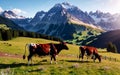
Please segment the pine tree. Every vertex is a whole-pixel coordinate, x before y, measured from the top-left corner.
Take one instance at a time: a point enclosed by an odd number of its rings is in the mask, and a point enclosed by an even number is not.
[[[113,44],[113,51],[111,52],[116,53],[117,53],[117,48],[115,44]]]
[[[110,52],[117,53],[117,49],[116,45],[111,42],[109,42],[107,47],[107,51]]]
[[[107,52],[111,52],[112,46],[112,42],[109,42],[107,46]]]

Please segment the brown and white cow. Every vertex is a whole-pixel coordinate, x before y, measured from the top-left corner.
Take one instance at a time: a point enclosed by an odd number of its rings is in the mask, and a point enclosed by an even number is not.
[[[51,43],[43,44],[33,44],[35,43],[26,44],[25,48],[25,52],[23,56],[23,59],[25,59],[26,49],[27,45],[29,50],[28,61],[28,66],[30,62],[30,59],[32,62],[32,56],[36,54],[40,56],[44,56],[49,55],[51,56],[51,64],[52,62],[52,57],[57,64],[56,59],[56,55],[59,54],[60,51],[64,49],[68,50],[68,48],[66,44],[67,43],[61,42],[58,44]]]
[[[98,52],[97,48],[89,46],[80,46],[79,49],[80,51],[79,58],[82,57],[82,61],[86,52],[87,58],[88,60],[88,56],[92,56],[92,58],[94,61],[94,63],[96,59],[100,60],[98,61],[101,62],[101,55],[98,54]]]

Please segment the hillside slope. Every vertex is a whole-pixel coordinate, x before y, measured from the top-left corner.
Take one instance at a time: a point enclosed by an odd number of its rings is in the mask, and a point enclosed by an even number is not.
[[[120,33],[120,30],[115,30],[111,31],[104,33],[97,37],[98,38],[88,45],[94,46],[100,48],[106,48],[109,42],[111,42],[116,45],[117,48],[119,53],[120,53],[120,35],[119,37]]]
[[[19,30],[24,30],[24,29],[16,24],[12,21],[8,19],[1,16],[0,17],[0,23],[1,25],[4,24],[8,27],[12,29]]]

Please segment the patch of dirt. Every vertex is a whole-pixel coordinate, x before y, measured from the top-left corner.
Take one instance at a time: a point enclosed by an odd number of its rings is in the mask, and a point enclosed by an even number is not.
[[[22,58],[22,55],[14,54],[7,53],[3,52],[0,52],[0,57],[7,57],[18,58]]]

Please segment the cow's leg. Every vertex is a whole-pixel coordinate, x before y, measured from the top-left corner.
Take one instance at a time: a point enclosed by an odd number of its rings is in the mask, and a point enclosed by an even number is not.
[[[97,57],[93,54],[92,53],[92,58],[95,63],[96,58]]]
[[[51,57],[50,64],[52,64],[52,60],[53,56],[52,54]]]
[[[51,57],[50,63],[52,64],[52,54]]]
[[[96,58],[94,55],[93,62],[95,62]]]
[[[82,55],[80,52],[79,57],[79,61]]]
[[[56,55],[53,55],[53,56],[55,63],[56,64],[57,64],[56,57]]]
[[[56,55],[51,55],[51,59],[50,63],[52,64],[52,57],[57,65],[56,59]]]
[[[84,56],[85,52],[84,50],[81,54],[82,60],[83,61]]]
[[[80,53],[79,56],[79,61],[81,57],[82,58],[81,62],[82,60],[83,62],[84,54],[85,53]]]
[[[89,56],[87,54],[87,60],[85,61],[88,61]]]
[[[34,55],[28,55],[28,66],[30,63],[30,59],[32,64],[32,56]]]

